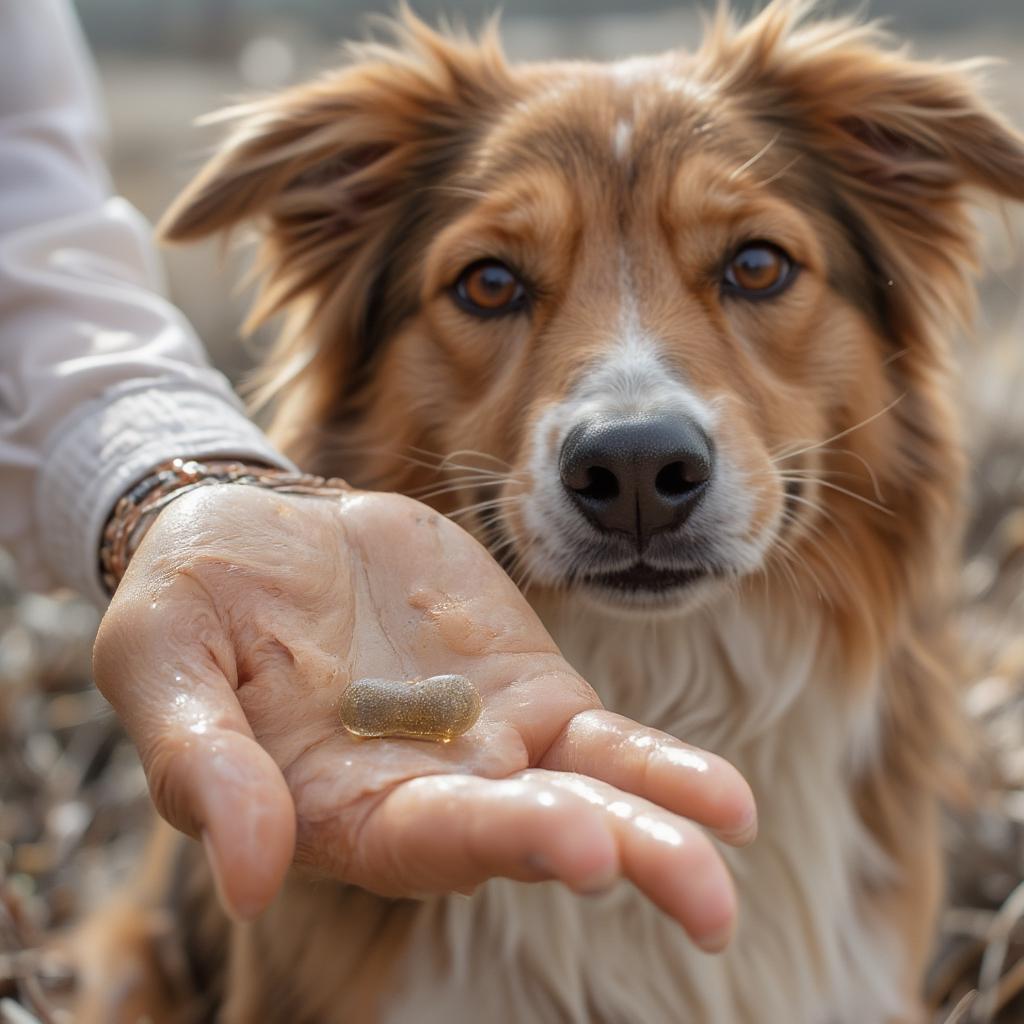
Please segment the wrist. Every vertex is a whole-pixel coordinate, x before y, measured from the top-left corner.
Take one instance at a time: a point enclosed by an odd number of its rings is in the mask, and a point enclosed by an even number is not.
[[[131,558],[162,509],[178,498],[200,487],[228,484],[245,485],[287,493],[335,496],[349,490],[344,481],[295,472],[266,465],[235,460],[175,458],[157,467],[122,496],[116,504],[103,530],[99,552],[100,574],[105,587],[112,596],[123,577]]]

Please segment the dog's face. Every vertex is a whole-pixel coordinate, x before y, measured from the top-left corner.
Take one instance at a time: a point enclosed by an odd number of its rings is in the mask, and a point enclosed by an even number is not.
[[[760,568],[781,537],[797,532],[819,503],[814,481],[803,473],[820,460],[817,451],[796,454],[830,432],[836,388],[868,392],[858,411],[888,397],[876,368],[884,356],[852,294],[851,262],[818,211],[770,180],[787,154],[773,153],[772,134],[718,101],[675,62],[652,60],[583,70],[567,68],[549,72],[468,152],[455,180],[476,197],[426,246],[418,312],[397,332],[380,388],[398,387],[402,367],[420,365],[419,391],[434,389],[417,443],[443,453],[473,447],[507,466],[506,478],[481,477],[455,494],[455,507],[490,501],[473,515],[486,540],[535,586],[572,587],[605,604],[678,606]],[[416,398],[394,392],[387,401],[408,405]]]
[[[194,236],[251,217],[264,217],[268,282],[259,316],[285,308],[291,317],[268,377],[284,394],[279,421],[301,455],[355,481],[422,494],[475,531],[525,586],[567,589],[615,609],[689,608],[738,580],[776,577],[818,593],[858,588],[858,574],[883,574],[938,531],[957,475],[937,327],[964,306],[972,237],[961,194],[971,184],[1010,196],[1022,192],[1024,158],[1019,139],[983,107],[961,75],[880,51],[871,31],[840,22],[800,27],[799,4],[779,1],[741,31],[720,20],[701,51],[606,65],[507,66],[492,43],[457,43],[408,24],[403,50],[368,50],[354,68],[242,111],[242,129],[169,215],[171,237]]]

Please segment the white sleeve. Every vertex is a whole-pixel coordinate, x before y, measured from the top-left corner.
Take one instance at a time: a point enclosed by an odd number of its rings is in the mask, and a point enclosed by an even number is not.
[[[244,414],[226,379],[207,365],[201,344],[182,315],[161,297],[162,281],[148,223],[126,202],[113,197],[100,154],[101,125],[92,71],[77,21],[65,0],[0,0],[0,544],[12,550],[27,585],[44,588],[67,584],[101,603],[106,600],[96,566],[101,528],[119,496],[158,463],[176,456],[230,456],[290,466]]]

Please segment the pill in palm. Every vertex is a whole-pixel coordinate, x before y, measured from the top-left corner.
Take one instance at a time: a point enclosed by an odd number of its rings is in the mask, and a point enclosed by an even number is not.
[[[352,682],[342,695],[340,706],[341,720],[347,731],[364,738],[401,737],[447,742],[463,734],[474,725],[481,711],[481,696],[467,677],[451,674],[435,676],[415,682],[374,678],[364,678]]]

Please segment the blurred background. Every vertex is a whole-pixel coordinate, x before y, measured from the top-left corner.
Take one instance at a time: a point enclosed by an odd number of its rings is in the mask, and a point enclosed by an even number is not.
[[[195,170],[218,136],[216,130],[197,130],[194,120],[239,96],[271,90],[305,78],[337,62],[342,40],[366,37],[376,16],[394,11],[398,0],[173,0],[78,0],[77,6],[97,58],[110,120],[111,156],[117,186],[150,218],[156,219]],[[701,11],[713,8],[713,0],[667,3],[659,0],[508,0],[501,5],[503,38],[510,56],[519,60],[561,57],[612,58],[694,44],[700,37]],[[991,69],[992,92],[1018,123],[1024,123],[1024,0],[872,0],[831,0],[825,7],[842,13],[863,9],[889,20],[894,32],[912,41],[919,54],[952,58],[990,55],[1003,61]],[[250,358],[236,340],[245,299],[225,300],[229,278],[217,272],[222,263],[218,246],[213,242],[166,253],[172,291],[223,368],[236,376],[250,365]],[[500,4],[492,0],[412,0],[412,7],[424,17],[478,25]],[[750,9],[753,0],[737,0],[736,9]]]
[[[1020,297],[1024,276],[1018,239],[1024,219],[1016,210],[1005,224],[997,213],[982,218],[987,254],[976,343],[961,347],[963,394],[975,478],[970,526],[965,543],[960,598],[969,674],[964,699],[983,733],[980,806],[950,815],[951,899],[931,980],[937,1022],[1024,1022],[1024,523],[1024,309]],[[89,653],[98,615],[71,595],[32,596],[19,589],[9,560],[0,550],[0,1023],[62,1022],[56,1003],[71,981],[60,961],[36,953],[40,937],[105,899],[134,862],[147,827],[149,807],[138,761],[89,680]],[[194,127],[195,118],[243,95],[278,89],[336,63],[341,40],[367,36],[371,13],[386,13],[396,5],[332,0],[78,0],[77,7],[96,58],[109,120],[109,156],[117,188],[154,221],[215,144],[217,133]],[[689,0],[671,5],[645,0],[504,0],[503,39],[512,58],[615,57],[693,45],[700,35],[700,9]],[[952,58],[988,55],[1000,61],[989,70],[990,95],[1019,126],[1024,127],[1024,0],[831,0],[826,10],[880,16],[922,56]],[[246,300],[236,285],[245,258],[224,254],[212,243],[167,252],[169,289],[197,328],[217,364],[238,382],[251,365],[261,340],[243,344],[237,335]],[[496,4],[482,0],[412,0],[415,11],[428,18],[479,25]]]

